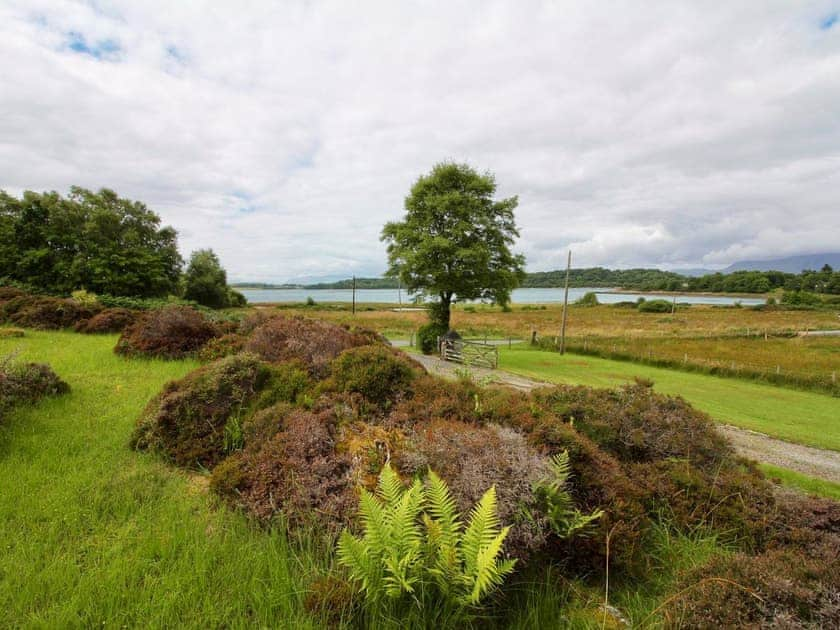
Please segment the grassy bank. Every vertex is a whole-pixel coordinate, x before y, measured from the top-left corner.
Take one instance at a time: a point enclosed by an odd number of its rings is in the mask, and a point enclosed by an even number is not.
[[[836,501],[840,501],[840,484],[834,483],[826,480],[813,478],[793,471],[768,464],[759,464],[759,467],[767,477],[779,482],[783,485],[796,489],[807,494],[815,495],[825,497]]]
[[[116,338],[27,331],[25,339],[0,340],[0,355],[19,349],[21,360],[48,361],[73,388],[70,394],[15,412],[0,432],[0,538],[4,542],[0,574],[0,627],[173,627],[276,626],[281,619],[291,627],[316,627],[301,605],[308,577],[319,567],[319,556],[294,549],[280,532],[266,533],[251,526],[243,517],[226,510],[213,510],[201,478],[183,475],[155,459],[128,450],[127,439],[139,411],[167,380],[182,376],[195,366],[191,361],[171,362],[123,359],[110,352]]]
[[[500,351],[500,367],[509,371],[545,381],[604,387],[613,387],[639,377],[652,380],[657,390],[670,395],[680,395],[696,407],[710,414],[715,420],[768,434],[780,439],[833,450],[840,450],[840,401],[835,397],[812,392],[800,391],[734,379],[679,371],[593,357],[542,351],[522,346],[509,349],[502,347]]]

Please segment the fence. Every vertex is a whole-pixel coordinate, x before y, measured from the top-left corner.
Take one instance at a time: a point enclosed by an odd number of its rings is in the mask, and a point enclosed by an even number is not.
[[[489,368],[495,370],[498,366],[498,348],[495,346],[481,343],[462,340],[452,340],[444,339],[439,341],[440,355],[442,360],[460,363],[465,365]]]

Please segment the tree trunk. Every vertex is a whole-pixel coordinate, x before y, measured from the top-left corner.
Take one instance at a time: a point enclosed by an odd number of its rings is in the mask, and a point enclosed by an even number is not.
[[[451,311],[451,305],[452,293],[442,293],[440,295],[441,301],[438,315],[440,323],[446,327],[447,331],[450,329]]]

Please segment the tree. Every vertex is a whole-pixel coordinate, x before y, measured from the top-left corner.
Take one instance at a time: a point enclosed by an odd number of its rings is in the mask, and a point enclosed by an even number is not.
[[[388,276],[400,278],[404,287],[411,292],[423,292],[438,298],[431,312],[433,321],[448,329],[450,322],[450,310],[453,299],[488,299],[502,305],[509,303],[511,291],[524,279],[524,256],[511,253],[510,247],[519,235],[514,219],[514,210],[518,204],[517,196],[495,201],[496,181],[491,173],[480,174],[468,165],[444,162],[436,165],[429,174],[418,178],[405,201],[406,214],[403,221],[387,223],[383,229],[381,239],[386,242],[389,262]]]
[[[223,308],[231,305],[230,290],[227,284],[226,272],[221,266],[218,258],[212,249],[201,249],[192,253],[185,275],[185,288],[184,297],[212,308]]]
[[[118,197],[112,190],[103,189],[96,193],[74,186],[66,199],[54,191],[41,194],[26,190],[20,200],[0,191],[0,273],[12,280],[26,283],[40,290],[66,294],[80,287],[95,292],[124,296],[157,297],[176,292],[183,262],[177,250],[177,235],[173,228],[160,226],[160,217],[141,203]]]

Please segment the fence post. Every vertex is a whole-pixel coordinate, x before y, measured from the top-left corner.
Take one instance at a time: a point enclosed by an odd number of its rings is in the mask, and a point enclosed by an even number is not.
[[[532,330],[531,337],[531,345],[536,345],[537,343],[537,332],[536,330]]]
[[[687,362],[687,353],[684,353],[684,357],[683,362],[685,365]]]
[[[834,384],[836,384],[836,372],[832,372],[832,376],[831,376],[833,385]]]
[[[780,365],[777,365],[776,368],[776,374],[779,375],[780,373]]]

